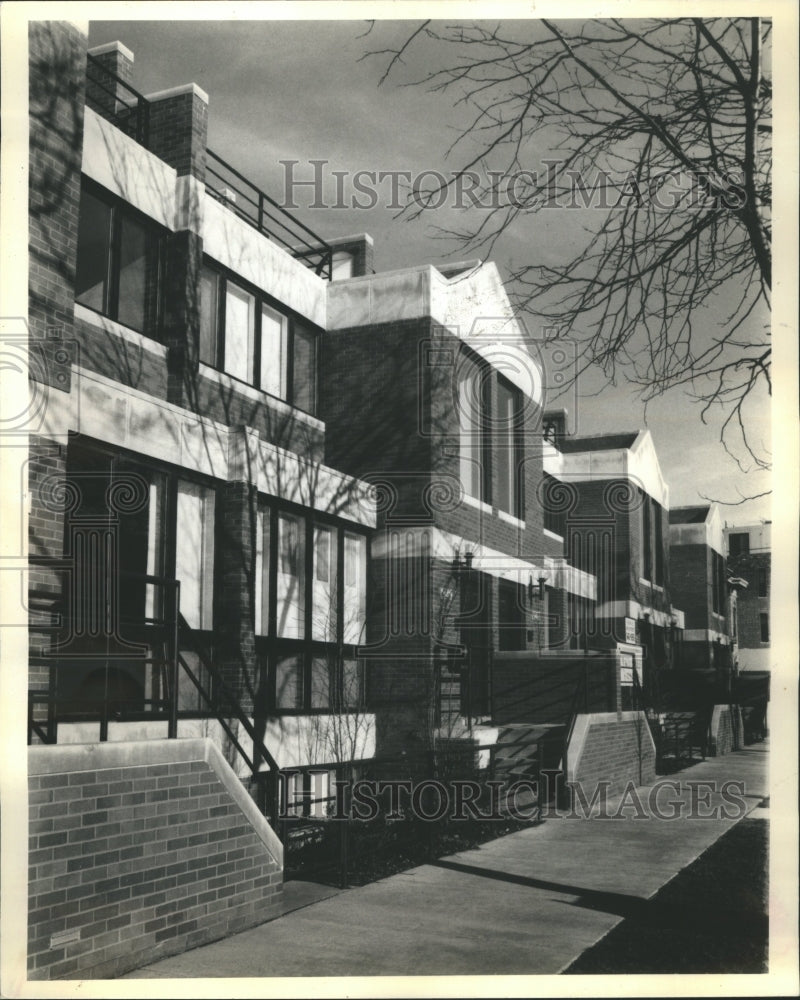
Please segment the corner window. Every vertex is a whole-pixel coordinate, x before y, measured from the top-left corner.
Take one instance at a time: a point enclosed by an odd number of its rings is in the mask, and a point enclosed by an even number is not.
[[[206,264],[202,268],[200,283],[200,333],[199,356],[201,361],[309,413],[315,413],[317,400],[317,330],[297,317],[290,317],[274,307],[264,296],[227,276],[223,271]]]
[[[79,213],[75,290],[76,302],[147,336],[156,336],[159,322],[159,291],[163,236],[161,228],[126,204],[94,185],[85,183],[82,189]]]

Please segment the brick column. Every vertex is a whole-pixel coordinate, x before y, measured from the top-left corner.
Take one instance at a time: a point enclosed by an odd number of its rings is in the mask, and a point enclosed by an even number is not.
[[[31,374],[34,379],[64,391],[70,389],[70,360],[74,327],[74,297],[78,210],[80,195],[85,83],[85,37],[77,27],[66,22],[31,22],[29,29],[29,90],[30,112],[29,191],[30,202],[29,225],[29,330],[31,341]]]
[[[115,41],[91,48],[87,52],[99,65],[92,68],[88,73],[86,88],[87,103],[101,114],[114,115],[122,108],[131,105],[134,100],[133,94],[123,84],[132,85],[134,54],[119,41]]]
[[[244,481],[226,483],[218,493],[222,543],[218,551],[219,609],[216,648],[216,662],[246,712],[252,713],[256,706],[263,709],[265,678],[259,676],[255,647],[253,592],[254,560],[255,549],[252,532],[255,509],[255,493],[253,487]]]
[[[191,83],[146,96],[150,104],[149,147],[152,152],[175,169],[179,176],[191,175],[204,183],[206,161],[208,114],[208,95],[195,84]]]
[[[200,271],[202,263],[202,239],[195,233],[185,230],[170,234],[166,248],[166,274],[164,332],[165,343],[168,349],[168,372],[167,397],[169,401],[197,412],[198,408],[195,391],[198,368],[199,338],[199,305]]]

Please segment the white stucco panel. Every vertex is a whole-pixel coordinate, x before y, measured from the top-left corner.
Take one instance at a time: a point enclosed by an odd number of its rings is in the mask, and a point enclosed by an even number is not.
[[[88,176],[167,228],[174,229],[176,218],[176,171],[125,134],[87,107],[85,111],[82,171]]]

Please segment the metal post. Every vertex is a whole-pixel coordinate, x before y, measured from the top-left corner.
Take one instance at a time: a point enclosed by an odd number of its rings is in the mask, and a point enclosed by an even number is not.
[[[168,726],[168,739],[177,739],[178,705],[179,657],[179,635],[180,581],[176,580],[174,584],[173,619],[172,623],[171,646],[170,652],[171,656],[171,693],[170,712]]]

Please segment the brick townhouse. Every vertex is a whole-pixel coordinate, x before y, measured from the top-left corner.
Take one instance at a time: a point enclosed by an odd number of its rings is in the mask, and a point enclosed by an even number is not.
[[[30,354],[35,416],[29,458],[30,751],[29,974],[36,978],[108,976],[268,919],[279,911],[284,847],[276,833],[278,813],[323,815],[336,773],[459,746],[482,769],[488,744],[513,768],[542,763],[545,739],[568,778],[645,780],[654,773],[655,746],[642,711],[652,678],[679,660],[685,593],[669,586],[669,495],[648,431],[585,438],[567,434],[565,415],[548,410],[543,348],[514,315],[495,264],[479,260],[374,273],[373,242],[365,234],[321,240],[207,146],[209,97],[193,82],[145,97],[133,88],[133,54],[118,41],[87,51],[85,25],[40,22],[30,29]]]
[[[767,520],[753,524],[726,525],[724,531],[726,547],[728,572],[744,582],[738,592],[737,607],[737,628],[738,666],[740,671],[770,671],[773,665],[770,638],[771,552],[771,522]]]

